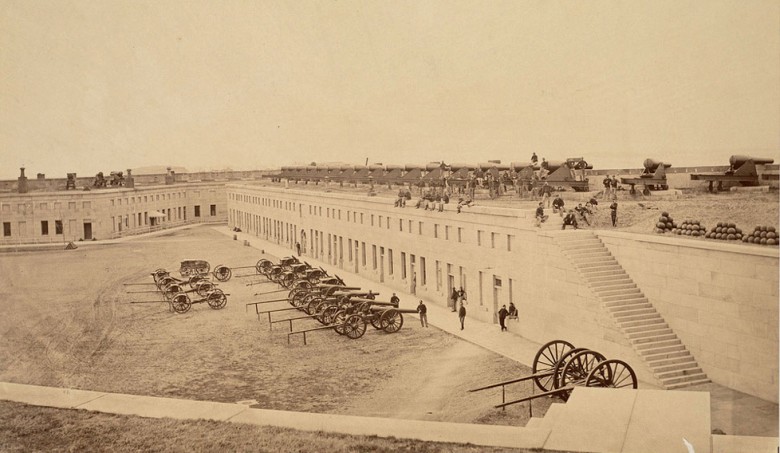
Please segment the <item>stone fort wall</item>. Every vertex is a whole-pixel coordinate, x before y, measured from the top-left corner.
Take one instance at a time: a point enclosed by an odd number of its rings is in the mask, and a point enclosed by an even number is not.
[[[287,189],[248,184],[228,184],[228,223],[258,237],[286,246],[293,255],[296,241],[301,243],[307,254],[348,272],[353,272],[445,307],[452,287],[466,289],[468,316],[495,323],[498,308],[513,301],[520,313],[517,330],[527,338],[542,343],[555,339],[564,339],[634,364],[641,381],[654,382],[652,374],[644,366],[624,336],[557,245],[554,231],[540,231],[532,226],[533,211],[475,206],[458,214],[453,211],[433,212],[410,208],[395,208],[387,198]],[[778,250],[730,245],[734,250],[722,250],[723,245],[678,238],[659,238],[649,235],[606,233],[596,232],[663,316],[700,361],[702,368],[715,382],[777,402],[777,320]],[[745,280],[731,279],[723,263],[730,262],[748,263],[742,269],[752,269],[752,277],[735,274]],[[669,273],[682,281],[695,281],[696,295],[688,294],[670,279]],[[414,307],[416,300],[401,302]],[[751,335],[744,335],[753,326],[757,326]]]

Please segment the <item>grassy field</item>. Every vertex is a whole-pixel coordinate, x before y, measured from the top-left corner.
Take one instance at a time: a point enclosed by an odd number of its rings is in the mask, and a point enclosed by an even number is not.
[[[471,453],[526,452],[531,450],[493,448],[489,447],[359,436],[352,436],[209,421],[185,421],[124,416],[76,410],[45,408],[0,401],[0,450],[6,452],[44,451],[49,452],[194,452],[326,452],[330,453],[367,452]]]

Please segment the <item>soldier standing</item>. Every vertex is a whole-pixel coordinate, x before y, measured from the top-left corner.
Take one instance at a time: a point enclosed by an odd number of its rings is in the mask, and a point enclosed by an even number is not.
[[[616,227],[617,213],[618,204],[614,200],[610,206],[611,214],[611,218],[613,227]]]

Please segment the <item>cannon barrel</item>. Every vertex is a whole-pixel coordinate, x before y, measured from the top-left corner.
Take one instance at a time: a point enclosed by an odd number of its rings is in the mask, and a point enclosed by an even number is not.
[[[406,171],[416,170],[420,170],[425,168],[425,166],[424,165],[414,164],[406,164],[403,166]]]
[[[771,164],[775,161],[771,158],[765,158],[755,157],[743,155],[732,155],[729,160],[730,165],[735,168],[743,165],[748,161],[752,160],[756,164]]]
[[[389,164],[385,166],[385,168],[387,171],[396,170],[403,170],[404,168],[404,166],[403,165],[393,164]]]
[[[454,163],[448,166],[451,171],[458,171],[463,169],[470,170],[474,169],[476,167],[472,164],[459,162],[461,163]]]
[[[564,161],[547,161],[547,170],[551,173],[555,171],[561,167],[568,164]]]
[[[656,171],[662,164],[666,168],[672,167],[672,164],[656,160],[651,158],[645,159],[643,164],[645,169],[649,171]]]
[[[534,164],[530,162],[511,162],[510,165],[511,169],[516,172],[524,169],[529,167],[534,170],[539,169],[539,168],[538,164]]]
[[[426,170],[430,171],[441,168],[444,166],[442,163],[438,162],[433,162],[429,163],[424,165],[426,166],[424,166]]]

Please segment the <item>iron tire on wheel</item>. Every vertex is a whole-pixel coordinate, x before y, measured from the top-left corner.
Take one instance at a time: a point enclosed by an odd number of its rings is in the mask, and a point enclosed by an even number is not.
[[[165,298],[170,299],[174,298],[176,295],[183,292],[181,286],[175,283],[172,283],[164,288],[163,290],[163,294]]]
[[[381,314],[380,320],[380,324],[385,332],[390,333],[394,333],[398,331],[403,325],[403,314],[394,309],[388,309]]]
[[[626,362],[615,359],[610,359],[598,363],[589,373],[585,381],[585,387],[632,388],[637,390],[638,384],[636,375],[632,368]]]
[[[564,353],[575,348],[572,344],[563,340],[554,340],[542,346],[535,356],[532,369],[533,374],[548,372],[552,372],[556,364]],[[555,389],[555,381],[554,376],[540,376],[533,379],[539,389],[546,392]]]
[[[232,271],[229,267],[222,265],[218,265],[213,272],[214,277],[221,282],[229,281],[232,276]]]
[[[265,259],[261,259],[257,262],[255,267],[257,272],[261,274],[267,275],[268,272],[273,265],[269,260]]]
[[[227,302],[227,296],[219,289],[215,289],[213,292],[209,293],[206,297],[208,305],[213,309],[220,309],[224,308]]]
[[[361,315],[354,314],[348,317],[346,320],[344,328],[345,334],[348,338],[352,339],[356,339],[361,337],[365,334],[366,330],[366,323]]]
[[[216,289],[214,284],[208,281],[200,281],[196,287],[195,290],[198,295],[202,297],[206,297],[210,293]]]
[[[338,311],[338,307],[335,305],[331,305],[324,309],[321,317],[323,324],[328,325],[333,324],[336,315]]]
[[[188,296],[184,293],[180,293],[175,296],[171,301],[171,305],[174,311],[178,314],[182,314],[187,312],[191,308],[191,303]]]

